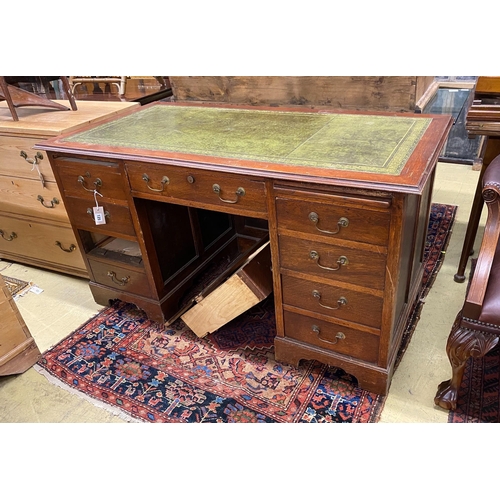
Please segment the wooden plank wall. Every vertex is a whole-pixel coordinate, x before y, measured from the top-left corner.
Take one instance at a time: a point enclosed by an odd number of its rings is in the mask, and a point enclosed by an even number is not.
[[[373,110],[377,111],[414,112],[418,107],[418,103],[434,83],[434,77],[416,76],[356,76],[320,77],[304,76],[293,77],[259,76],[230,76],[170,76],[170,80],[172,88],[174,101],[195,101],[255,105],[321,107],[354,110]]]

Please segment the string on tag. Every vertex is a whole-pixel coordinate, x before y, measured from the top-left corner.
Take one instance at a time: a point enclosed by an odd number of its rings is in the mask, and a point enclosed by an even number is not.
[[[32,171],[36,170],[38,174],[40,180],[42,184],[42,187],[45,187],[45,180],[42,173],[40,171],[38,165],[38,158],[35,156],[32,163],[33,165],[32,169],[30,170]]]
[[[96,190],[95,189],[93,190],[94,196],[96,207],[99,207],[97,199],[97,194],[102,197],[103,195]]]

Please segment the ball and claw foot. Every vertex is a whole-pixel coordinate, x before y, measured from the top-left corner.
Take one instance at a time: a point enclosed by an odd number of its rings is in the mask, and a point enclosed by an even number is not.
[[[451,380],[447,380],[438,385],[438,389],[436,395],[434,399],[435,404],[440,407],[447,410],[455,410],[457,405],[458,390],[451,386]]]

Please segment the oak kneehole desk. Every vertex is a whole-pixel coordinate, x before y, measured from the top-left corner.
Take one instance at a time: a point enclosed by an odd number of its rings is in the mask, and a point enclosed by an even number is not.
[[[134,303],[156,321],[164,322],[177,313],[200,272],[218,260],[227,263],[269,238],[276,321],[275,360],[297,366],[301,359],[314,359],[343,369],[357,378],[361,387],[382,394],[387,392],[403,330],[423,277],[422,263],[436,162],[451,125],[451,117],[444,116],[252,107],[205,104],[156,103],[122,113],[96,126],[89,125],[38,145],[47,152],[90,276],[90,286],[96,302],[106,305],[114,298]]]

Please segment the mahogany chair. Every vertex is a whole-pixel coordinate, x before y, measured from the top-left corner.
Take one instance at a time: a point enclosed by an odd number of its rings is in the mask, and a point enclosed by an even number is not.
[[[498,344],[500,337],[500,246],[499,242],[500,228],[500,156],[497,156],[488,166],[485,171],[482,182],[482,195],[488,210],[487,220],[485,225],[484,234],[476,264],[471,276],[463,307],[457,316],[452,328],[447,342],[446,351],[452,367],[452,378],[440,384],[434,400],[435,404],[446,409],[456,409],[458,392],[468,358],[472,357],[481,358]]]

